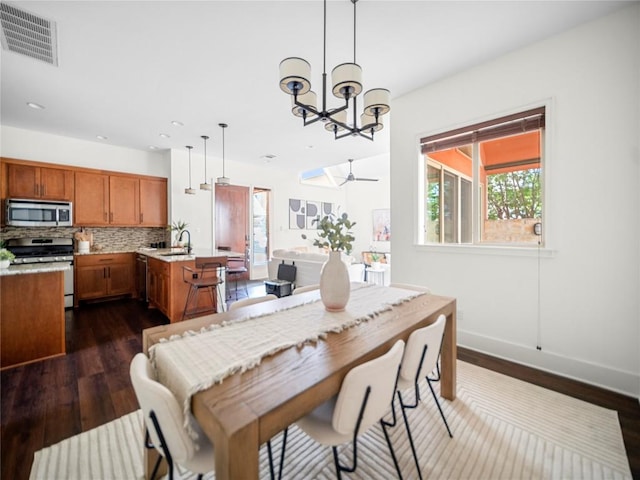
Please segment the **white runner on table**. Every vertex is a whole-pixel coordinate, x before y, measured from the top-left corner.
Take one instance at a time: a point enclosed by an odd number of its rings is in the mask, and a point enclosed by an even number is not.
[[[373,318],[393,307],[425,293],[397,288],[372,285],[353,284],[349,302],[344,312],[327,312],[319,300],[265,314],[248,316],[232,321],[206,327],[199,331],[188,331],[181,335],[175,335],[166,340],[152,346],[149,351],[151,361],[155,369],[158,381],[168,387],[183,406],[185,417],[185,427],[192,436],[197,435],[191,427],[190,401],[192,395],[208,388],[234,373],[243,372],[259,365],[263,358],[288,348],[324,338],[329,332],[338,332]]]

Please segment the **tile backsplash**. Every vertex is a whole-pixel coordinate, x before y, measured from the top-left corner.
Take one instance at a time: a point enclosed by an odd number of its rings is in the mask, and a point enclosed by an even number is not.
[[[153,228],[149,227],[86,227],[85,231],[93,234],[94,247],[100,247],[105,250],[117,250],[131,248],[147,247],[152,243],[165,241],[168,245],[172,237],[166,228],[158,227]],[[6,240],[15,238],[36,237],[67,238],[73,238],[75,233],[81,230],[77,227],[4,227],[0,232],[0,240]]]

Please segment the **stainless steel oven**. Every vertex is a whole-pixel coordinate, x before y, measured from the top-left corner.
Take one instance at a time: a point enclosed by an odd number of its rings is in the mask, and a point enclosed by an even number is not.
[[[5,246],[17,257],[13,260],[13,264],[43,263],[67,263],[71,268],[64,271],[64,300],[65,308],[69,308],[73,307],[74,294],[73,253],[73,239],[69,238],[19,238],[21,239],[8,239]]]
[[[11,226],[30,227],[42,227],[51,226],[55,227],[66,226],[72,226],[72,202],[49,201],[22,199],[6,199],[6,224]]]

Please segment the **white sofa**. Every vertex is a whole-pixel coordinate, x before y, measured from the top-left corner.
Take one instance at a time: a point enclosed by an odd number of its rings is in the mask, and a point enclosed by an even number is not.
[[[277,279],[278,265],[284,261],[287,264],[294,264],[297,268],[295,286],[299,287],[316,284],[320,283],[320,273],[323,265],[329,258],[328,254],[316,252],[307,252],[295,249],[288,250],[274,250],[272,257],[268,264],[268,271],[269,279]],[[364,281],[364,264],[360,263],[356,263],[353,257],[343,254],[342,258],[348,268],[350,279],[353,282],[360,282]]]

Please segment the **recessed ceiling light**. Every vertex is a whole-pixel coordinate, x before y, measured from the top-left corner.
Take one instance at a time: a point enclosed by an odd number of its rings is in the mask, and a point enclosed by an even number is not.
[[[107,140],[108,138],[108,137],[101,135],[96,135],[96,138],[100,140]]]
[[[160,133],[159,136],[162,138],[166,138],[164,139],[170,138],[170,135],[164,133]]]
[[[184,126],[183,122],[175,120],[171,121],[171,123],[173,126]]]
[[[45,109],[45,107],[44,106],[34,102],[27,102],[27,104],[30,108],[37,109]]]
[[[313,149],[314,147],[313,145],[309,145],[304,148],[308,149]]]
[[[150,145],[148,148],[152,150],[154,150],[158,149],[158,147],[153,145]]]

